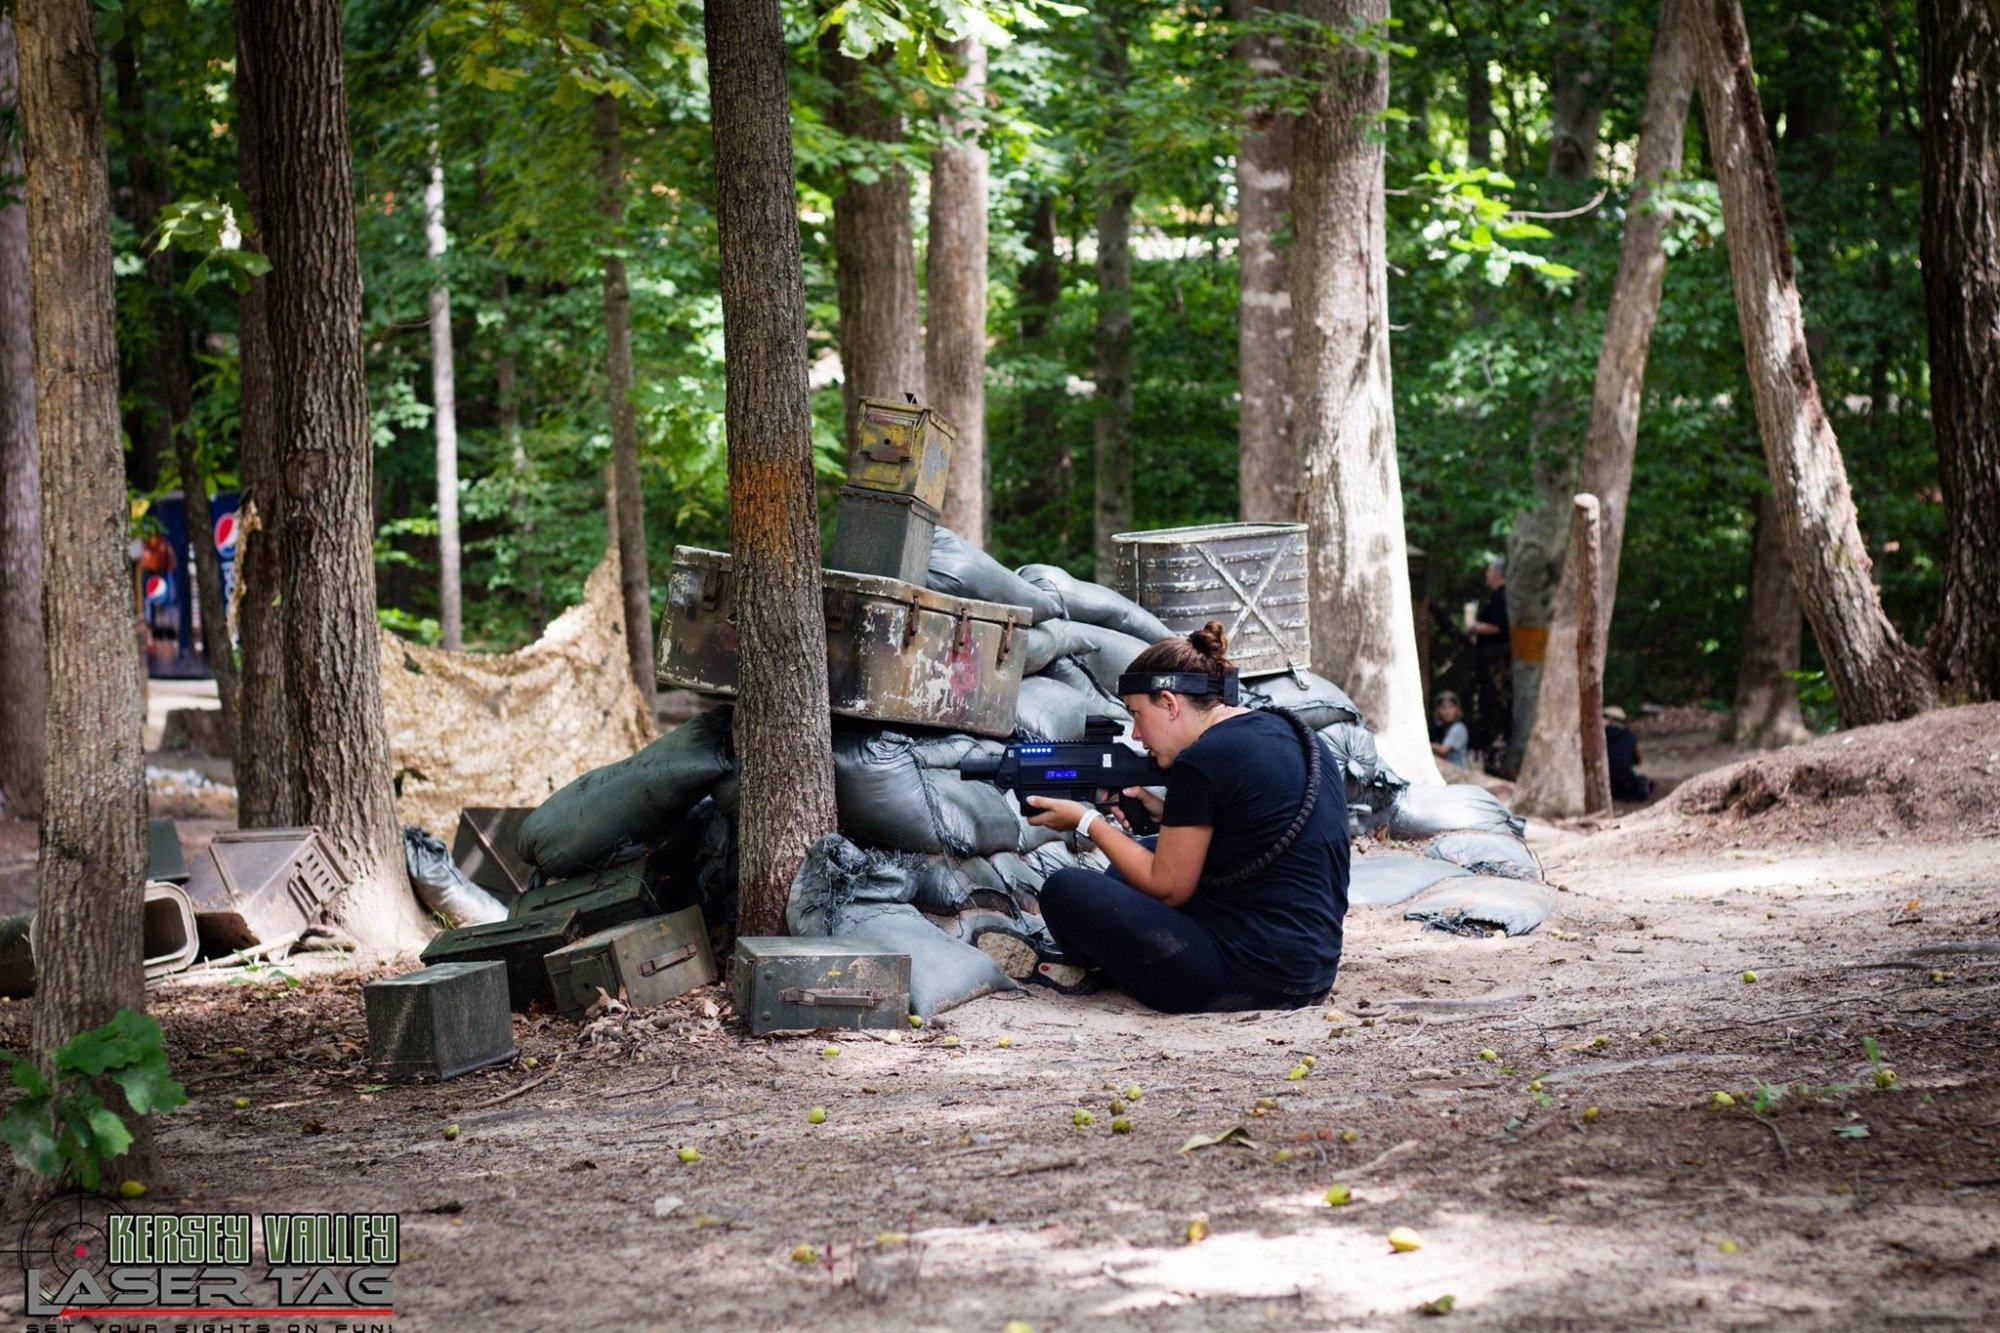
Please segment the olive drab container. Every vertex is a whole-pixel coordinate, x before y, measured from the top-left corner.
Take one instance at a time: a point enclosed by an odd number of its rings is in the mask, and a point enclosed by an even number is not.
[[[851,485],[840,488],[837,502],[835,534],[827,562],[827,568],[857,574],[877,575],[919,585],[925,582],[939,512],[914,496],[889,493]]]
[[[1152,613],[1177,634],[1189,633],[1214,619],[1226,624],[1230,656],[1244,679],[1306,670],[1311,660],[1306,525],[1293,523],[1225,523],[1113,535],[1115,589]]]
[[[335,845],[315,826],[228,830],[216,835],[207,849],[188,862],[184,887],[196,913],[203,951],[212,955],[297,939],[324,915],[326,904],[355,878]]]
[[[942,510],[957,431],[952,423],[932,408],[918,403],[865,398],[859,404],[856,446],[848,466],[847,484],[870,490],[912,496],[934,512]]]
[[[446,1079],[507,1060],[516,1054],[511,1029],[507,967],[499,961],[442,963],[364,986],[371,1063],[380,1075],[395,1082],[421,1078]]]
[[[552,1005],[553,994],[544,960],[547,954],[577,939],[583,932],[578,925],[578,912],[571,906],[526,914],[517,918],[447,930],[432,939],[419,957],[427,966],[453,962],[499,962],[505,965],[509,1004],[513,1010],[525,1012],[538,1001]]]
[[[639,1009],[661,1004],[717,979],[706,927],[699,908],[691,907],[674,913],[627,922],[592,934],[549,953],[545,959],[557,1011],[567,1017],[581,1017],[602,993]]]
[[[739,937],[731,961],[730,982],[735,1010],[752,1034],[821,1028],[846,1029],[905,1029],[910,1011],[910,955],[846,940],[816,937]]]
[[[892,723],[905,723],[1004,738],[1012,736],[1023,670],[1028,609],[950,596],[907,581],[829,570],[822,572],[830,705],[835,714]],[[659,683],[709,694],[734,695],[738,685],[739,639],[732,558],[727,554],[683,546],[675,549],[655,664]]]
[[[533,888],[518,900],[509,914],[514,919],[556,909],[575,911],[577,935],[592,934],[629,921],[655,915],[660,909],[648,882],[648,859],[641,856],[593,872]]]

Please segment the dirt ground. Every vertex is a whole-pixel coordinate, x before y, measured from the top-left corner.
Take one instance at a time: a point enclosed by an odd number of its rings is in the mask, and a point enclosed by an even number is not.
[[[1767,774],[1707,774],[1658,807],[1606,826],[1532,829],[1561,904],[1549,927],[1525,938],[1466,938],[1424,930],[1389,909],[1356,909],[1331,1005],[1285,1014],[1161,1018],[1113,995],[1069,1000],[1040,991],[976,1001],[910,1034],[752,1040],[735,1034],[722,990],[589,1024],[517,1018],[523,1062],[438,1086],[384,1088],[368,1075],[357,973],[175,983],[153,996],[192,1104],[165,1119],[160,1148],[173,1176],[157,1200],[174,1209],[401,1210],[406,1242],[395,1297],[402,1327],[907,1327],[1386,1328],[1427,1322],[1415,1307],[1450,1294],[1457,1324],[1522,1327],[1995,1327],[2000,1302],[2000,796],[2000,711],[1956,710],[1980,754],[1905,825],[1877,785],[1792,781],[1818,763],[1879,769],[1892,739],[1854,733],[1753,763]],[[0,1006],[0,1044],[20,1049],[28,1006]],[[1253,1142],[1181,1152],[1189,1137],[1238,1127]],[[1134,1084],[1129,1134],[1111,1132],[1113,1091]],[[1420,1232],[1421,1249],[1394,1254],[1384,1238],[1396,1226]]]

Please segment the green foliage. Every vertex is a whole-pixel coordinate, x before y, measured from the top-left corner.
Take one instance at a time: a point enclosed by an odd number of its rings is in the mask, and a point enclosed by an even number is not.
[[[47,1075],[33,1061],[1,1051],[11,1065],[11,1081],[20,1094],[0,1119],[0,1136],[21,1168],[52,1179],[70,1180],[91,1191],[100,1185],[104,1166],[129,1148],[134,1138],[125,1120],[100,1096],[99,1087],[105,1080],[118,1088],[131,1112],[141,1116],[174,1109],[187,1101],[184,1089],[170,1077],[162,1030],[155,1018],[123,1008],[108,1023],[75,1036],[54,1052]]]

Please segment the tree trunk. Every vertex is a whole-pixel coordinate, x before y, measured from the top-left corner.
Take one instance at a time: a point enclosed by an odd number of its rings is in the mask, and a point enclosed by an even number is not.
[[[1290,203],[1293,116],[1272,105],[1257,105],[1249,110],[1239,132],[1236,169],[1239,290],[1238,312],[1239,398],[1239,516],[1246,521],[1293,521],[1297,504],[1297,458],[1290,448],[1287,405],[1290,304],[1285,257],[1278,243]],[[1285,76],[1282,41],[1272,35],[1258,34],[1239,37],[1235,48],[1253,80],[1272,85]],[[1255,0],[1232,0],[1232,18],[1245,23],[1269,11]]]
[[[1719,183],[1738,314],[1767,465],[1800,596],[1848,725],[1858,725],[1910,716],[1936,703],[1936,680],[1922,656],[1902,640],[1885,614],[1875,587],[1838,444],[1823,407],[1806,342],[1789,236],[1738,0],[1697,0],[1692,9],[1708,143]]]
[[[1132,419],[1133,415],[1131,219],[1135,190],[1123,99],[1130,75],[1124,13],[1114,4],[1100,17],[1099,57],[1109,109],[1103,130],[1096,213],[1098,300],[1096,318],[1096,357],[1094,461],[1094,577],[1107,585],[1114,578],[1114,534],[1133,528]]]
[[[1798,743],[1809,737],[1792,673],[1799,669],[1802,615],[1781,528],[1774,513],[1769,493],[1758,498],[1753,529],[1752,556],[1734,712],[1728,731],[1731,739],[1739,745],[1770,749]]]
[[[1947,526],[1941,616],[1928,646],[1946,694],[1958,701],[2000,698],[2000,7],[1976,0],[1918,0],[1923,109],[1921,249],[1929,340],[1931,404]]]
[[[1662,0],[1648,77],[1632,194],[1627,206],[1618,268],[1607,314],[1583,454],[1579,490],[1597,497],[1601,505],[1603,576],[1598,643],[1606,642],[1615,599],[1646,367],[1666,267],[1663,239],[1668,218],[1650,207],[1651,191],[1680,170],[1693,80],[1693,43],[1683,0]],[[1579,631],[1577,579],[1565,568],[1556,593],[1545,668],[1539,686],[1539,703],[1516,789],[1516,809],[1540,816],[1568,816],[1584,812],[1585,788],[1579,758],[1576,652]]]
[[[83,0],[18,0],[19,107],[24,143],[41,489],[47,681],[47,745],[33,949],[37,978],[31,1041],[40,1060],[77,1033],[105,1023],[121,1008],[144,1009],[140,893],[145,867],[145,797],[141,698],[131,662],[134,644],[125,549],[129,522],[120,430],[107,167],[94,6]],[[148,1144],[142,1139],[114,1180],[148,1171]]]
[[[931,158],[928,250],[926,260],[927,312],[924,355],[928,401],[958,427],[942,518],[944,523],[981,550],[988,544],[988,476],[984,388],[987,310],[988,188],[987,154],[980,141],[984,120],[986,56],[982,43],[975,37],[944,45],[947,52],[965,63],[956,89],[957,107],[947,100],[939,118],[941,141]]]
[[[42,546],[27,216],[19,191],[13,191],[0,209],[0,801],[8,813],[34,820],[41,810],[47,684],[42,612]],[[18,64],[12,21],[0,14],[0,98],[18,116]],[[0,173],[13,182],[21,179],[22,165],[18,137],[0,160]]]
[[[777,0],[706,0],[706,16],[725,343],[729,486],[742,674],[733,726],[742,785],[739,843],[740,932],[747,934],[783,934],[783,911],[791,877],[811,842],[836,828],[815,480],[812,453],[803,287],[783,26]]]
[[[381,698],[372,539],[372,449],[361,340],[362,299],[355,233],[339,0],[238,6],[239,39],[258,74],[252,84],[262,172],[264,245],[270,261],[268,322],[272,348],[278,447],[284,486],[281,595],[295,818],[322,828],[344,854],[356,879],[334,905],[337,918],[366,948],[401,949],[421,939],[424,929],[404,868]]]
[[[1608,813],[1612,808],[1606,734],[1603,715],[1604,618],[1600,612],[1603,576],[1601,507],[1596,496],[1580,493],[1573,500],[1571,549],[1566,560],[1566,569],[1573,570],[1578,590],[1578,633],[1570,668],[1578,678],[1575,718],[1583,777],[1584,813]]]
[[[225,744],[233,756],[238,705],[237,677],[207,484],[188,425],[192,410],[190,351],[182,317],[173,251],[151,244],[158,216],[171,200],[171,187],[138,79],[134,31],[130,26],[114,49],[117,108],[130,181],[131,223],[146,252],[147,312],[153,329],[145,350],[144,377],[154,402],[156,434],[175,461],[182,489],[187,536],[195,567],[195,591],[203,652],[217,687]]]
[[[495,365],[497,411],[502,439],[506,447],[515,488],[517,522],[523,540],[518,562],[520,585],[526,595],[534,624],[542,623],[546,615],[539,564],[532,552],[536,523],[529,493],[535,475],[525,444],[520,397],[518,362],[511,319],[510,281],[503,273],[495,283],[495,299],[503,314]]]
[[[1384,219],[1384,147],[1376,128],[1388,101],[1387,55],[1344,43],[1314,50],[1313,90],[1295,128],[1292,206],[1292,427],[1300,463],[1302,515],[1309,528],[1313,667],[1348,690],[1375,730],[1384,759],[1405,778],[1430,785],[1441,781],[1428,742],[1423,684],[1418,673],[1391,390]],[[1363,26],[1378,30],[1389,20],[1388,0],[1309,0],[1304,16],[1342,32]]]
[[[436,69],[426,44],[420,47],[420,75],[424,81],[430,110],[427,178],[423,194],[427,257],[433,269],[428,302],[434,416],[439,565],[440,641],[443,648],[456,652],[463,648],[461,549],[458,497],[458,461],[455,372],[452,335],[450,290],[444,267],[449,240],[445,216],[445,187],[440,141],[442,120]]]
[[[925,391],[924,345],[913,248],[909,177],[905,169],[886,160],[869,164],[879,170],[874,181],[845,179],[834,199],[833,233],[845,425],[844,443],[849,456],[856,447],[860,400],[866,396],[901,402],[905,394]],[[880,97],[873,81],[889,63],[888,51],[867,64],[838,53],[838,33],[829,30],[822,42],[835,88],[832,125],[842,134],[869,144],[894,145],[903,139],[902,115]]]
[[[1056,251],[1057,227],[1053,195],[1042,193],[1031,201],[1027,228],[1028,260],[1020,268],[1018,302],[1020,344],[1038,361],[1021,393],[1019,446],[1023,457],[1034,461],[1031,485],[1023,492],[1019,513],[1047,513],[1056,551],[1071,550],[1075,470],[1072,448],[1062,428],[1060,408],[1063,396],[1062,350],[1052,332],[1061,297],[1062,267]],[[1046,491],[1037,483],[1044,478],[1050,483]]]
[[[233,765],[240,827],[286,827],[295,823],[291,771],[291,743],[285,687],[283,621],[279,611],[282,571],[279,549],[283,524],[283,486],[277,450],[275,387],[268,315],[269,275],[251,276],[239,302],[239,493],[238,552],[233,597],[240,656],[239,717]],[[241,44],[237,49],[235,125],[240,185],[250,208],[239,224],[245,250],[263,252],[261,216],[264,209],[258,119],[253,113],[254,62]]]
[[[620,562],[621,593],[629,663],[636,685],[650,710],[655,694],[649,575],[635,405],[629,290],[623,254],[624,193],[619,110],[615,97],[600,93],[595,102],[595,129],[598,152],[599,210],[607,229],[603,282],[607,389],[612,439],[610,504]]]

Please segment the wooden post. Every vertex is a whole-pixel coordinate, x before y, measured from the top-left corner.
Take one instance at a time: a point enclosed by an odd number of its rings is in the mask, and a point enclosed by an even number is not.
[[[1612,809],[1603,707],[1604,624],[1601,611],[1602,585],[1601,507],[1595,495],[1579,494],[1573,498],[1571,560],[1578,577],[1577,636],[1578,717],[1585,813],[1608,813]]]

